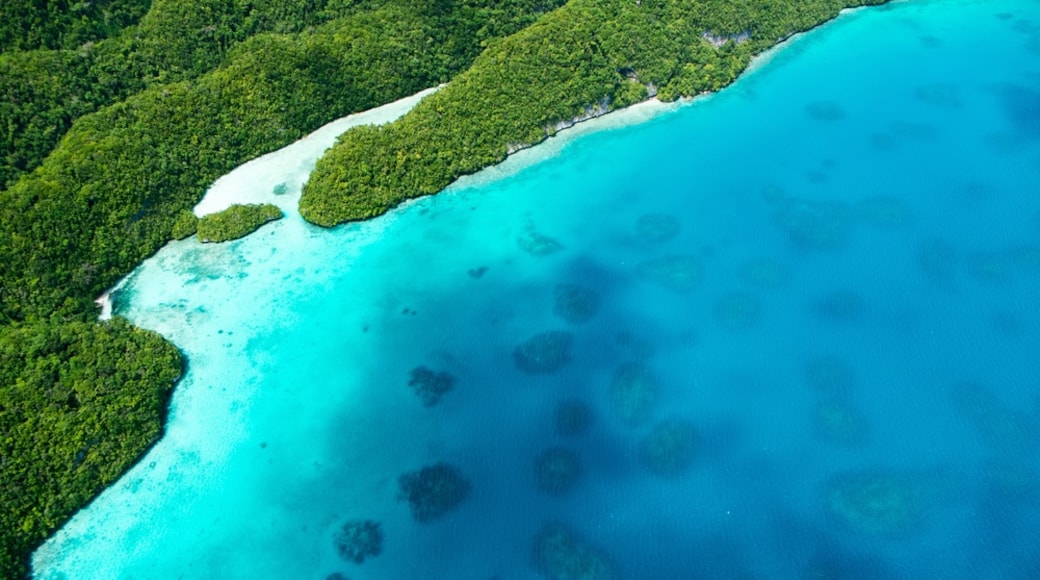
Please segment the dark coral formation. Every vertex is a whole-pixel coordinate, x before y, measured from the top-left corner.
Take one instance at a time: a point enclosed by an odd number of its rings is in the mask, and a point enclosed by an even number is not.
[[[646,367],[640,363],[633,362],[624,364],[616,369],[610,385],[609,397],[611,405],[615,413],[621,421],[629,425],[637,425],[648,419],[656,403],[658,395],[657,381]]]
[[[811,309],[817,316],[824,319],[837,322],[846,322],[860,318],[866,310],[865,300],[857,293],[847,290],[835,290],[819,298],[812,304]]]
[[[760,319],[762,310],[760,300],[753,294],[741,291],[735,291],[726,294],[717,301],[714,308],[714,317],[719,326],[734,330],[745,330],[754,326]]]
[[[554,299],[554,314],[566,321],[573,324],[578,324],[586,322],[592,318],[599,311],[599,295],[591,289],[580,285],[563,283],[556,286],[553,293]]]
[[[968,274],[978,281],[990,283],[1003,283],[1008,281],[1013,273],[1012,263],[1006,253],[997,251],[974,251],[965,256],[965,263]]]
[[[556,240],[540,233],[535,230],[533,223],[528,223],[517,239],[518,244],[523,251],[535,257],[543,257],[557,252],[563,248],[562,244]]]
[[[358,564],[362,563],[367,558],[379,556],[382,549],[383,535],[379,523],[369,520],[355,520],[346,522],[335,536],[334,541],[338,554],[345,560]]]
[[[959,108],[962,104],[957,86],[949,83],[941,83],[918,87],[915,94],[918,99],[930,105],[949,108]]]
[[[539,489],[544,492],[554,495],[562,495],[570,491],[581,476],[582,470],[578,457],[573,451],[560,447],[556,447],[545,450],[538,458],[535,463],[536,482]]]
[[[455,380],[453,376],[446,372],[440,372],[434,371],[424,366],[420,366],[412,369],[409,385],[420,399],[425,407],[430,407],[436,405],[444,394],[452,390]]]
[[[559,403],[556,408],[555,415],[555,430],[557,434],[566,437],[577,437],[587,433],[593,421],[592,411],[585,403],[575,400],[567,400]]]
[[[640,463],[653,474],[665,477],[677,477],[686,471],[692,463],[695,451],[696,433],[692,424],[685,420],[671,419],[658,424],[640,441],[638,452]]]
[[[636,226],[636,236],[641,242],[653,244],[667,241],[675,237],[680,230],[681,226],[680,221],[674,216],[668,214],[658,213],[649,213],[641,216],[637,219]]]
[[[682,254],[662,257],[643,262],[637,266],[636,273],[641,278],[677,293],[688,293],[699,285],[703,277],[704,266],[700,259],[691,255]]]
[[[954,409],[962,419],[974,428],[984,443],[1003,452],[1018,451],[1028,451],[1031,456],[1040,444],[1040,422],[1035,413],[1030,413],[1014,407],[1002,400],[990,389],[977,383],[965,382],[953,386],[950,391],[950,400]]]
[[[830,101],[820,101],[807,104],[805,109],[809,116],[815,120],[824,121],[837,121],[845,118],[845,112],[838,104]]]
[[[848,238],[850,225],[850,209],[843,204],[835,202],[819,202],[791,199],[772,214],[772,223],[787,235],[792,242],[799,247],[811,250],[830,250],[842,247]]]
[[[438,518],[453,510],[469,496],[470,484],[456,467],[445,463],[439,463],[434,465],[423,467],[418,471],[406,473],[400,476],[399,481],[400,492],[399,499],[408,501],[414,519],[420,522],[428,522]]]
[[[748,285],[756,288],[765,289],[777,288],[784,284],[788,277],[788,271],[786,267],[773,259],[762,257],[758,257],[747,260],[739,267],[738,274],[741,280]]]
[[[563,331],[546,331],[532,336],[514,349],[513,354],[514,362],[521,371],[532,374],[543,374],[556,372],[570,361],[570,350],[573,338],[569,332]]]
[[[924,518],[924,491],[912,475],[885,471],[867,471],[847,472],[835,477],[827,484],[825,494],[826,507],[830,515],[853,530],[873,535],[900,536],[919,526]]]
[[[854,388],[856,380],[856,371],[847,363],[834,355],[822,355],[808,361],[803,368],[803,376],[807,384],[816,394],[835,399],[847,397]]]
[[[869,441],[870,427],[867,417],[848,399],[825,399],[817,402],[813,409],[813,428],[815,436],[821,441],[843,447],[858,447],[864,445]]]
[[[605,554],[590,545],[582,538],[562,524],[551,523],[545,525],[536,536],[532,556],[532,564],[537,573],[548,580],[616,580],[618,576],[613,564]]]

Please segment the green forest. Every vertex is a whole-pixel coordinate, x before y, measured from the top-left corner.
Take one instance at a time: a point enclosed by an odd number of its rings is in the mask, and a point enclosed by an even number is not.
[[[95,0],[88,2],[10,0],[0,10],[0,254],[0,578],[24,578],[32,550],[129,467],[160,437],[168,397],[186,362],[172,344],[119,318],[99,324],[94,299],[170,240],[186,238],[216,223],[220,237],[236,227],[270,217],[258,210],[240,220],[196,220],[190,211],[215,179],[244,162],[292,142],[335,118],[383,104],[449,80],[449,85],[390,126],[350,130],[324,158],[305,189],[300,209],[309,220],[325,226],[379,215],[407,198],[435,193],[460,176],[502,160],[510,149],[535,144],[555,132],[558,123],[591,112],[625,106],[654,95],[669,100],[723,87],[745,68],[751,56],[793,33],[820,24],[846,6],[884,0],[496,0]]]
[[[137,400],[141,392],[151,392],[163,402],[182,365],[172,346],[125,323],[96,324],[95,298],[171,239],[191,234],[198,224],[185,216],[215,179],[241,163],[286,145],[334,118],[389,102],[446,81],[466,67],[491,39],[518,31],[555,6],[551,0],[380,1],[322,0],[275,1],[155,0],[141,17],[114,19],[104,10],[58,18],[35,3],[3,4],[0,117],[0,307],[4,354],[0,386],[2,489],[0,512],[0,578],[20,578],[28,571],[28,556],[37,545],[142,454],[161,430],[161,413]],[[81,393],[111,383],[144,384],[132,392],[108,388],[105,396],[37,418],[35,410],[51,400],[57,384]],[[110,447],[96,446],[96,462],[77,462],[74,434],[87,430],[91,440],[113,442]],[[90,357],[77,356],[91,344]]]
[[[503,160],[509,151],[535,144],[555,133],[558,125],[595,112],[626,106],[655,94],[664,101],[717,90],[731,83],[745,69],[752,56],[795,33],[812,28],[837,15],[843,7],[880,3],[884,0],[645,0],[637,3],[612,0],[573,0],[522,31],[490,45],[470,68],[395,123],[379,127],[360,127],[345,133],[319,163],[304,188],[299,210],[308,221],[324,226],[374,217],[410,198],[436,193],[458,178]]]
[[[236,204],[222,211],[204,216],[198,220],[196,229],[199,241],[204,242],[223,242],[241,238],[254,232],[265,224],[283,217],[282,211],[276,206],[269,204],[248,204],[244,205]]]

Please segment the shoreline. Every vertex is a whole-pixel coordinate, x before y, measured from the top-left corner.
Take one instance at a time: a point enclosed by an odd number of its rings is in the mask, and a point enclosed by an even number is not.
[[[193,213],[199,217],[219,212],[235,204],[266,203],[278,206],[285,213],[298,213],[298,197],[302,186],[317,160],[332,146],[342,134],[354,127],[364,125],[383,125],[397,120],[408,112],[425,97],[436,92],[446,85],[441,84],[391,102],[333,120],[289,145],[246,162],[214,181],[193,209]],[[297,151],[304,148],[314,154],[314,161],[299,167],[290,175],[269,175],[265,168],[271,165],[271,161],[287,155],[287,150]],[[261,190],[243,184],[263,180],[272,184],[268,190]],[[304,176],[303,182],[295,183],[295,178],[302,172]]]
[[[318,159],[346,131],[359,125],[380,125],[395,121],[409,111],[424,98],[446,86],[441,84],[391,102],[333,120],[298,140],[283,147],[248,161],[215,180],[192,211],[198,217],[222,211],[235,204],[266,203],[278,206],[286,216],[298,216],[298,202],[302,187]],[[93,301],[100,307],[99,321],[109,321],[113,314],[113,296],[134,274],[141,264],[122,278]],[[297,156],[300,149],[308,150],[311,158],[288,174],[273,175],[268,169],[280,158]],[[267,189],[259,189],[249,185],[258,181],[271,184]],[[184,240],[172,240],[166,243],[192,243],[194,236]],[[284,191],[277,191],[284,185]]]
[[[657,119],[685,107],[699,102],[721,92],[721,90],[669,103],[665,103],[653,98],[619,109],[578,121],[572,127],[573,131],[563,131],[564,139],[553,139],[554,135],[534,145],[519,150],[508,156],[506,160],[470,175],[461,177],[441,192],[458,187],[461,182],[467,187],[508,177],[527,167],[549,158],[546,154],[557,155],[574,140],[597,131],[622,128]],[[725,88],[731,88],[739,81],[754,73],[774,58],[780,51],[810,31],[806,31],[792,36],[756,56],[733,84]],[[343,120],[363,116],[382,108],[413,98],[420,94],[424,95],[437,89],[427,89],[410,97],[330,122],[313,133],[286,147],[287,148],[309,139],[316,134]],[[121,286],[130,274],[98,298],[104,316],[106,302],[111,315],[111,294]],[[276,155],[281,149],[248,162],[219,179],[218,182],[229,175],[262,158]],[[511,165],[522,164],[502,172],[499,168],[510,163],[515,157],[517,161]],[[278,196],[278,200],[291,200],[294,193]],[[480,181],[477,176],[486,173],[490,173]],[[823,24],[836,21],[841,15],[835,18]],[[407,206],[407,201],[400,209]],[[764,62],[756,63],[763,58]],[[297,200],[299,191],[295,193]],[[858,11],[858,8],[849,11]],[[343,131],[349,130],[346,126]]]
[[[506,159],[470,174],[461,176],[443,189],[431,196],[482,186],[510,177],[525,169],[543,161],[556,157],[573,141],[591,133],[619,129],[656,120],[690,106],[694,106],[726,91],[756,74],[786,51],[804,40],[813,32],[874,6],[861,6],[841,9],[835,17],[807,30],[793,34],[751,58],[747,66],[731,84],[717,91],[705,92],[692,97],[681,98],[671,102],[664,102],[652,97],[625,107],[597,113],[600,109],[599,104],[589,106],[585,115],[556,124],[556,130],[541,141],[533,144],[520,146],[509,145]],[[428,196],[407,199],[390,212],[403,210],[415,202]]]

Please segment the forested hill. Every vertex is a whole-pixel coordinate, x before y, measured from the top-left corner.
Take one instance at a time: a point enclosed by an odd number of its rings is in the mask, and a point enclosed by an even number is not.
[[[499,0],[97,0],[90,2],[11,0],[0,14],[0,245],[0,579],[24,576],[32,549],[131,465],[159,435],[167,398],[184,364],[173,345],[120,319],[99,325],[93,299],[172,238],[178,222],[216,178],[245,161],[288,144],[336,117],[379,105],[446,81],[452,82],[395,124],[349,131],[320,163],[300,206],[307,218],[324,225],[374,216],[410,197],[437,192],[459,176],[502,160],[510,149],[535,143],[594,104],[607,109],[637,102],[653,92],[670,99],[730,84],[756,52],[833,17],[840,8],[885,0],[569,0]]]
[[[0,55],[0,158],[6,189],[0,192],[0,578],[22,577],[34,548],[136,460],[159,435],[167,397],[183,365],[175,348],[157,336],[118,320],[98,325],[93,299],[171,239],[178,216],[193,207],[215,179],[245,161],[285,145],[337,117],[383,104],[446,81],[469,65],[488,41],[521,30],[563,0],[154,0],[139,21],[92,29],[92,40],[74,48],[77,15],[54,21],[51,7],[4,24],[4,53]],[[23,9],[52,4],[22,3]]]
[[[883,4],[884,0],[570,0],[564,7],[542,18],[538,23],[489,47],[467,71],[394,123],[379,127],[358,127],[344,134],[319,162],[304,190],[299,209],[306,220],[325,226],[377,216],[409,198],[436,193],[461,176],[502,161],[511,150],[537,143],[553,134],[558,123],[640,101],[655,91],[664,101],[714,90],[730,84],[746,67],[751,57],[795,33],[809,29],[835,17],[842,8],[868,4]]]

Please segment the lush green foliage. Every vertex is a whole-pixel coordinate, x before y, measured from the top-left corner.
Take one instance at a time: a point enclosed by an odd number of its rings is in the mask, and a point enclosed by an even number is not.
[[[198,219],[191,210],[181,210],[178,214],[171,228],[171,235],[174,240],[182,240],[196,234],[198,226]]]
[[[3,194],[0,209],[0,312],[13,321],[58,313],[79,315],[92,312],[91,300],[170,239],[177,213],[194,205],[211,181],[244,161],[284,145],[336,117],[394,100],[443,80],[480,47],[476,38],[459,47],[481,18],[505,31],[527,22],[531,7],[518,2],[504,2],[503,7],[479,10],[470,5],[444,3],[448,12],[422,12],[442,8],[417,0],[409,0],[331,22],[298,35],[267,34],[254,36],[236,48],[222,67],[195,80],[158,86],[76,121],[60,145],[35,172],[22,178]],[[451,27],[456,19],[469,23],[457,31]]]
[[[0,555],[0,578],[20,578],[26,571],[25,554],[131,465],[160,435],[169,392],[181,371],[180,353],[157,334],[132,327],[120,318],[107,323],[42,324],[24,327],[0,327]]]
[[[0,51],[69,48],[76,48],[87,42],[96,41],[115,34],[125,27],[137,22],[148,10],[151,0],[93,0],[88,2],[64,0],[4,0],[0,9]]]
[[[512,150],[536,143],[578,118],[637,101],[655,91],[664,100],[720,89],[735,79],[755,53],[792,34],[820,24],[848,5],[879,4],[882,0],[588,0],[573,0],[517,34],[491,44],[469,69],[397,122],[381,127],[360,127],[346,133],[318,164],[303,192],[299,210],[308,221],[325,226],[377,216],[408,198],[436,193],[459,177],[500,161]],[[746,42],[729,41],[716,48],[710,40],[750,35]]]
[[[197,221],[197,234],[200,242],[223,242],[241,238],[252,233],[267,223],[282,218],[283,214],[278,207],[270,204],[252,204],[242,205],[236,204],[220,212],[204,216]]]
[[[142,401],[133,413],[121,393],[82,404],[83,393],[126,384],[142,397],[166,391],[181,368],[172,346],[123,322],[89,325],[97,311],[92,300],[174,236],[188,236],[198,226],[189,211],[213,180],[244,161],[284,145],[336,117],[391,101],[446,80],[470,63],[487,40],[519,30],[560,0],[241,0],[154,0],[150,13],[118,35],[79,49],[5,53],[0,56],[0,86],[10,98],[1,103],[0,177],[10,186],[0,193],[0,395],[0,488],[3,494],[0,577],[17,577],[26,565],[29,551],[128,465],[159,432],[158,412]],[[80,401],[77,413],[15,413],[36,400],[76,400],[51,385],[70,379]],[[30,435],[41,445],[53,441],[54,453],[29,444]]]
[[[66,0],[23,6],[24,0],[2,5],[13,14],[6,26],[0,21],[0,35],[18,36],[19,23],[34,22],[30,27],[40,33],[14,45],[23,48],[49,47],[55,49],[0,53],[0,94],[9,95],[0,106],[0,188],[9,187],[18,176],[37,167],[58,142],[76,118],[123,99],[150,86],[196,78],[222,64],[232,47],[261,32],[294,32],[344,14],[360,11],[368,3],[318,0],[255,0],[232,2],[225,0],[158,0],[134,4],[129,0],[97,0],[68,6]],[[79,30],[100,18],[105,28],[92,36],[69,32],[59,41],[38,42],[40,35],[58,38],[45,30]],[[123,14],[131,5],[149,10],[139,24],[114,32],[140,17],[115,18],[113,11]]]

